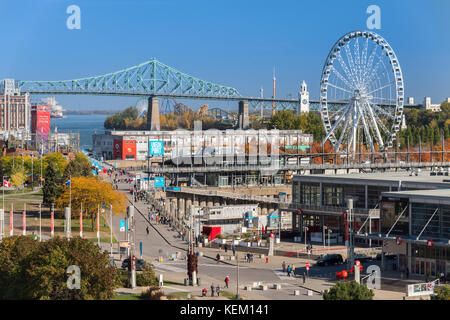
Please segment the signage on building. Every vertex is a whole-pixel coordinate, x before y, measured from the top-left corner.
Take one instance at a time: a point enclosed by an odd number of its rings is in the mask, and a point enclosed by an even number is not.
[[[298,209],[297,211],[297,215],[302,215],[303,212],[302,209]]]
[[[428,241],[427,239],[427,244],[426,244],[428,248],[429,248],[433,247],[434,243],[433,240],[429,239]]]
[[[163,141],[149,141],[149,155],[162,155],[164,154],[164,150]]]
[[[398,237],[397,235],[396,240],[397,245],[401,245],[402,241],[402,239],[399,235]]]

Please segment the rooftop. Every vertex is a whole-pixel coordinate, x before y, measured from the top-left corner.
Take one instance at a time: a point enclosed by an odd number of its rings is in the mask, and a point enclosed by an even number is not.
[[[443,189],[421,190],[413,190],[393,192],[386,192],[382,194],[387,197],[408,198],[414,198],[413,202],[421,202],[420,199],[425,199],[430,201],[434,203],[437,202],[445,202],[450,203],[450,184],[448,189]]]
[[[397,185],[401,181],[402,185],[405,181],[409,185],[417,184],[418,188],[420,184],[433,184],[437,188],[450,188],[450,176],[440,175],[430,175],[430,171],[420,171],[417,177],[415,174],[409,175],[412,173],[405,171],[392,171],[368,173],[329,174],[305,175],[296,175],[293,179],[305,181],[320,181],[333,182],[350,183],[363,184],[377,182],[386,182],[391,185]]]

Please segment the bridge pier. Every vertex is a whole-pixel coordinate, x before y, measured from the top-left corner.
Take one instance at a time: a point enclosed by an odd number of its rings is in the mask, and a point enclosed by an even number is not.
[[[238,115],[239,123],[238,121],[239,129],[245,130],[250,128],[249,123],[249,122],[248,101],[239,101],[239,111]]]
[[[147,130],[154,131],[159,131],[160,129],[160,122],[159,103],[158,98],[154,97],[149,97],[148,102],[147,123]]]

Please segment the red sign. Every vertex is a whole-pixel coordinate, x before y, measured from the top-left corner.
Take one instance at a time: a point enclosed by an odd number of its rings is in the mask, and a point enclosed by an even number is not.
[[[298,215],[302,215],[303,211],[302,213],[302,209],[298,209],[297,212]]]
[[[51,232],[55,231],[54,230],[54,213],[52,210],[51,215]]]
[[[274,238],[275,236],[272,232],[270,235],[271,238]]]
[[[396,243],[397,245],[401,245],[402,241],[402,238],[399,236],[397,236],[396,239]]]
[[[342,214],[343,220],[345,220],[347,219],[347,212],[343,212],[343,216]]]
[[[427,247],[429,248],[433,247],[434,243],[433,240],[429,239],[428,241],[427,239]]]
[[[306,262],[305,265],[307,268],[310,266],[308,262]]]

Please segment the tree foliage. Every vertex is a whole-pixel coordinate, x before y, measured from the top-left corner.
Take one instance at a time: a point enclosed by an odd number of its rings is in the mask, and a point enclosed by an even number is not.
[[[76,158],[69,162],[64,171],[64,181],[65,181],[71,177],[88,177],[93,176],[92,171],[91,165],[88,158],[85,154],[81,153],[77,153],[75,157]]]
[[[79,299],[110,299],[115,295],[113,290],[117,284],[116,269],[109,265],[109,256],[106,251],[102,252],[97,245],[87,240],[77,237],[70,239],[56,237],[44,242],[39,242],[23,236],[4,238],[0,246],[0,299],[38,299],[42,300]],[[67,268],[72,265],[80,267],[81,277],[81,284],[80,289],[74,289],[70,290],[67,286]]]
[[[444,285],[444,286],[440,288],[436,288],[434,291],[434,294],[430,296],[430,299],[433,300],[450,300],[450,286],[448,285]]]
[[[359,284],[355,281],[348,282],[339,282],[329,290],[325,290],[323,294],[323,299],[326,300],[372,300],[374,295],[373,290],[367,288],[365,285]]]
[[[81,209],[81,203],[83,207],[83,217],[90,218],[92,222],[92,232],[94,229],[94,222],[96,218],[96,214],[99,207],[101,208],[104,203],[107,209],[112,205],[114,214],[120,214],[125,213],[127,201],[125,195],[122,193],[113,189],[112,185],[106,182],[100,180],[95,177],[72,177],[71,182],[71,192],[70,190],[70,186],[64,186],[63,192],[57,200],[57,206],[63,213],[63,208],[68,206],[71,198],[72,217],[78,217]]]
[[[281,110],[276,113],[271,119],[269,127],[272,129],[287,130],[302,130],[303,132],[313,134],[315,141],[321,141],[325,136],[325,132],[320,115],[317,112],[311,111],[307,113],[302,113],[299,115],[294,114],[294,112],[290,110]]]
[[[46,169],[45,176],[45,182],[43,188],[43,202],[45,206],[51,207],[55,202],[60,193],[61,189],[61,178],[58,174],[57,169],[57,163],[50,162]]]

